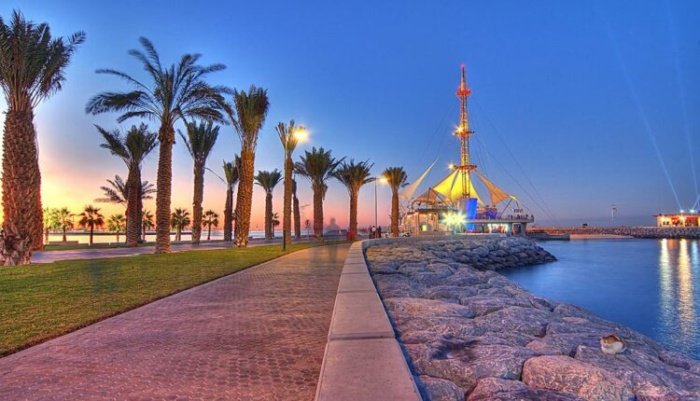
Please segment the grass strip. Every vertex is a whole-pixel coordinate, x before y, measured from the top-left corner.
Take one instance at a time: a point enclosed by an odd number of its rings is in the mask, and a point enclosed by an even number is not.
[[[291,245],[287,253],[282,253],[280,244],[242,248],[189,251],[167,254],[151,254],[128,257],[65,261],[16,267],[0,267],[0,356],[9,354],[156,300],[295,251],[319,245],[319,243],[301,243]]]

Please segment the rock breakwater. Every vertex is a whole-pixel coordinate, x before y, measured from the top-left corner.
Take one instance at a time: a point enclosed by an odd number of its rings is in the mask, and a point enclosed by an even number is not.
[[[368,247],[365,254],[373,278],[407,356],[413,372],[426,400],[605,400],[609,401],[700,400],[700,363],[663,347],[646,337],[628,328],[602,319],[576,306],[550,301],[533,295],[496,272],[501,269],[553,261],[554,257],[531,241],[521,238],[461,238],[433,240],[401,240]],[[617,355],[604,354],[600,349],[599,338],[614,332],[625,340],[627,351]]]
[[[535,233],[540,232],[544,232],[552,234],[573,234],[594,235],[599,234],[610,235],[631,236],[637,238],[665,238],[674,239],[678,238],[693,239],[700,239],[700,227],[588,227],[584,228],[580,227],[537,227],[528,231]]]

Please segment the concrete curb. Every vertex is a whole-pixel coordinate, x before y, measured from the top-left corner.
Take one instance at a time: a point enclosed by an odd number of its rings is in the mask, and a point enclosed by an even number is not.
[[[370,245],[385,243],[392,240],[378,239],[353,243],[348,253],[342,272],[337,294],[315,398],[318,401],[352,401],[395,400],[422,401],[421,397],[380,298],[372,280],[364,256],[364,250]]]

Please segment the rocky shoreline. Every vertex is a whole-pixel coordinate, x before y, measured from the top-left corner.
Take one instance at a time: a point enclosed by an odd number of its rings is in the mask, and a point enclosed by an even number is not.
[[[584,228],[580,227],[539,227],[533,228],[527,231],[532,233],[543,232],[551,234],[559,234],[608,235],[631,236],[637,238],[646,238],[661,239],[665,238],[674,239],[700,239],[700,227],[623,227],[588,227]]]
[[[604,320],[578,307],[537,297],[496,272],[501,269],[548,262],[556,259],[533,242],[522,238],[452,238],[430,240],[407,239],[367,247],[365,254],[372,276],[425,400],[440,401],[514,400],[644,400],[700,400],[700,363],[681,354],[671,351],[629,328]],[[618,355],[603,354],[599,342],[600,338],[613,332],[625,341],[628,350]]]

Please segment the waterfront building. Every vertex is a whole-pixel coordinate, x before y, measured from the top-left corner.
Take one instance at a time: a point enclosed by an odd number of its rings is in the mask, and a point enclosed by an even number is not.
[[[657,225],[657,227],[698,227],[700,219],[700,212],[692,210],[688,212],[681,211],[680,213],[672,214],[659,214],[655,216]]]
[[[409,199],[408,209],[402,220],[403,231],[411,235],[423,235],[448,232],[509,233],[518,234],[525,233],[527,224],[534,222],[534,216],[523,208],[517,198],[498,187],[477,169],[477,165],[472,162],[470,148],[470,139],[474,133],[469,124],[468,96],[472,93],[466,82],[466,67],[462,64],[460,84],[456,93],[460,103],[460,121],[453,134],[459,139],[460,151],[460,163],[449,165],[450,173],[436,184],[417,196],[412,195],[435,163],[429,167],[403,194]],[[481,195],[485,193],[489,194],[486,198]],[[481,193],[477,190],[477,186],[481,188]]]

